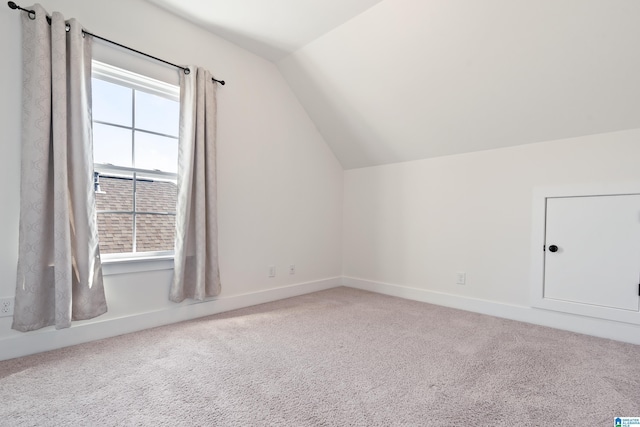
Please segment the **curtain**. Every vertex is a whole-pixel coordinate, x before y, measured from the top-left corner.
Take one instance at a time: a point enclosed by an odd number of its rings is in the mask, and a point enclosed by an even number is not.
[[[180,73],[181,101],[178,161],[178,195],[176,215],[176,231],[174,271],[169,298],[175,302],[180,302],[187,298],[202,300],[207,297],[219,295],[221,288],[218,263],[217,232],[216,126],[216,85],[212,80],[211,72],[197,67],[189,67],[190,74]]]
[[[93,187],[93,168],[91,110],[91,38],[83,35],[81,26],[74,20],[65,21],[62,15],[55,13],[51,16],[51,26],[47,21],[47,12],[37,4],[30,9],[35,10],[36,18],[32,20],[27,13],[22,13],[23,59],[23,93],[20,228],[19,233],[19,252],[15,306],[12,328],[21,331],[33,330],[54,324],[57,329],[69,327],[72,321],[92,318],[107,312],[99,251]]]

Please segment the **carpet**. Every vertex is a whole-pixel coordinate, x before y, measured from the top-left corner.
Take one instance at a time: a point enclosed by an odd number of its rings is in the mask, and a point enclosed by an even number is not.
[[[12,360],[0,362],[0,426],[458,426],[612,426],[615,416],[640,416],[640,347],[633,345],[347,288],[337,288],[190,321]]]

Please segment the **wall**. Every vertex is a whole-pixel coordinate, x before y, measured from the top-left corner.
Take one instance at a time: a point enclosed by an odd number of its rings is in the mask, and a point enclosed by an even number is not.
[[[228,83],[218,91],[218,121],[219,241],[222,293],[213,303],[176,305],[167,301],[171,263],[159,263],[156,271],[124,273],[105,277],[105,283],[110,312],[92,321],[77,323],[68,330],[55,331],[51,328],[26,334],[10,330],[10,318],[0,318],[0,359],[116,334],[335,285],[335,278],[341,274],[341,244],[343,172],[340,165],[291,91],[274,64],[250,53],[141,0],[119,0],[106,2],[75,0],[41,0],[41,4],[49,11],[61,11],[67,18],[74,17],[92,32],[179,64],[197,64],[205,67]],[[2,155],[0,159],[0,198],[3,204],[0,217],[0,297],[12,297],[15,293],[19,209],[20,119],[21,90],[20,15],[5,7],[0,10],[0,47],[4,65],[0,69],[0,127],[2,131]],[[178,71],[95,42],[95,58],[175,83]],[[278,267],[276,278],[267,278],[267,266],[272,264]],[[292,276],[287,273],[288,264],[296,264],[297,272]]]
[[[596,324],[585,318],[578,319],[530,309],[530,275],[533,187],[640,181],[640,169],[636,166],[640,155],[640,129],[493,150],[345,171],[343,257],[345,282],[349,285],[527,321],[640,343],[640,328],[608,322]],[[456,284],[455,272],[467,272],[467,285]],[[625,336],[618,334],[625,327]]]

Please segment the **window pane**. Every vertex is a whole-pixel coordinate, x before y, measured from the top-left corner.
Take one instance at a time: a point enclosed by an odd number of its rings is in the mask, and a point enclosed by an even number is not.
[[[135,105],[136,123],[136,128],[164,134],[177,137],[179,126],[179,102],[170,99],[140,91],[135,91],[136,101]]]
[[[94,162],[128,167],[132,167],[131,130],[124,129],[112,126],[95,123],[93,124],[94,154]]]
[[[150,179],[146,179],[143,177],[139,177],[136,181],[136,212],[168,212],[175,213],[176,209],[177,195],[177,187],[175,182]]]
[[[116,253],[125,253],[133,251],[133,214],[104,214],[98,213],[97,217],[98,223],[99,242],[101,254]]]
[[[159,136],[137,131],[135,133],[135,167],[140,169],[157,170],[166,172],[177,173],[178,143],[177,139]]]
[[[174,250],[175,222],[175,215],[164,215],[136,214],[136,252],[163,251]]]
[[[92,112],[93,120],[108,122],[126,126],[132,126],[132,89],[102,80],[93,78],[92,81]]]
[[[109,175],[99,174],[99,183],[100,191],[96,191],[96,207],[97,211],[103,211],[107,210],[112,211],[116,210],[123,211],[133,211],[133,181],[131,177],[120,177]]]

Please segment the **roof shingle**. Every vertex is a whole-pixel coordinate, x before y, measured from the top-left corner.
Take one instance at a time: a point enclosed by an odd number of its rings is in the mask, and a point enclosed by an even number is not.
[[[136,252],[160,251],[173,250],[174,246],[177,187],[175,183],[170,181],[160,181],[145,178],[136,180]],[[133,252],[133,213],[101,213],[101,211],[133,211],[133,178],[100,175],[99,179],[101,192],[96,192],[96,203],[100,250],[102,254]],[[144,213],[145,212],[155,212],[166,213],[162,215]]]

